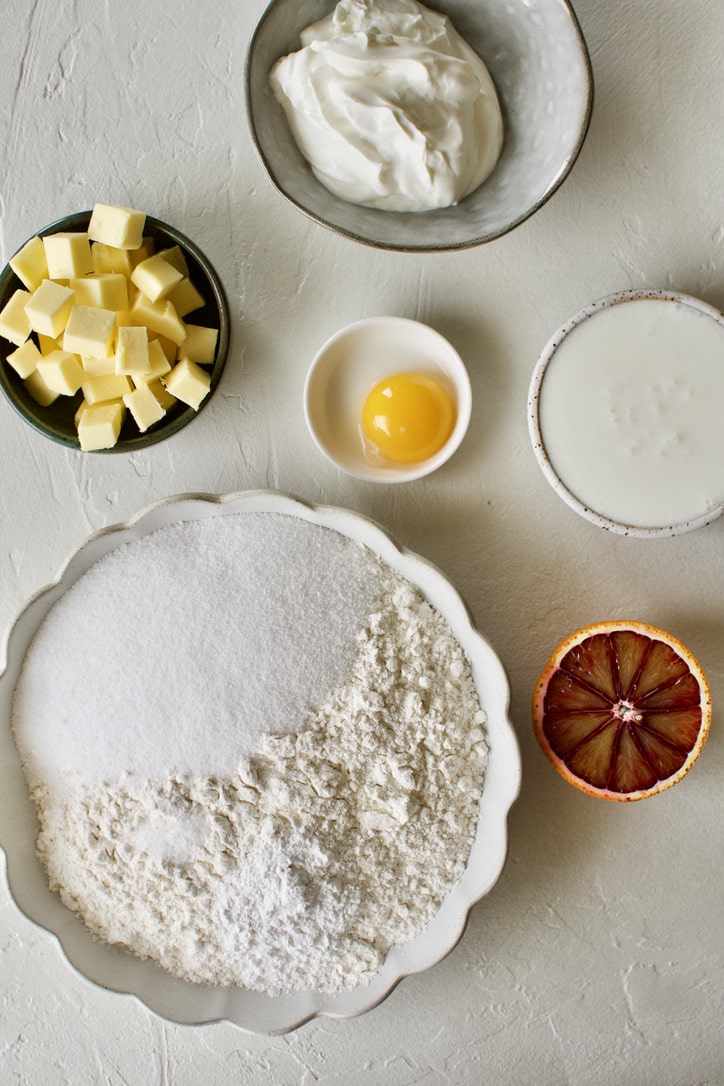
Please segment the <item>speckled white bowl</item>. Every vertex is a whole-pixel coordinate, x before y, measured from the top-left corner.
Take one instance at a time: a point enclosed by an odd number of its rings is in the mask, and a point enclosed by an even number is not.
[[[444,337],[427,325],[407,318],[384,316],[362,319],[340,330],[321,347],[310,366],[304,388],[304,412],[309,431],[318,448],[331,462],[351,476],[384,484],[408,482],[430,474],[449,460],[461,444],[469,424],[472,405],[471,385],[467,371],[458,353]],[[434,455],[419,463],[401,464],[375,462],[366,455],[361,428],[362,406],[369,392],[380,381],[394,374],[409,371],[422,373],[438,381],[447,391],[455,405],[456,419],[452,433],[443,447]]]
[[[246,63],[247,112],[252,136],[268,177],[281,194],[313,220],[345,236],[385,250],[424,251],[465,249],[499,237],[523,222],[547,201],[570,172],[586,137],[593,103],[593,78],[586,44],[569,0],[431,0],[429,5],[449,16],[460,33],[481,56],[493,77],[501,104],[505,128],[504,148],[492,176],[457,206],[415,214],[366,209],[337,198],[319,183],[297,149],[284,115],[269,86],[268,74],[278,57],[299,49],[299,31],[333,10],[333,0],[272,0],[258,25],[249,45]]]
[[[56,937],[66,957],[80,975],[106,989],[136,997],[155,1013],[180,1024],[200,1024],[224,1020],[260,1034],[280,1034],[291,1030],[318,1016],[344,1018],[359,1015],[380,1003],[405,976],[426,970],[447,955],[462,937],[472,905],[492,889],[504,865],[507,848],[507,815],[520,787],[520,756],[508,714],[509,688],[505,672],[493,649],[474,627],[463,601],[443,575],[424,559],[398,546],[383,530],[365,518],[345,510],[310,505],[283,494],[261,491],[227,495],[180,495],[157,503],[128,521],[95,534],[73,554],[56,580],[27,603],[7,635],[0,685],[0,844],[6,853],[9,888],[19,908],[31,920]],[[466,869],[426,928],[410,943],[393,949],[371,982],[347,992],[328,994],[311,991],[277,996],[231,987],[212,987],[186,982],[170,975],[154,962],[144,961],[94,938],[51,890],[35,853],[37,822],[10,725],[13,694],[27,648],[50,608],[93,563],[123,544],[173,523],[217,516],[260,512],[287,514],[333,530],[365,545],[416,587],[445,618],[471,663],[473,677],[485,714],[489,756],[484,789],[480,800],[478,828]]]
[[[582,517],[598,527],[616,534],[639,538],[658,538],[676,536],[704,527],[723,514],[724,505],[718,504],[702,507],[699,513],[679,522],[646,526],[613,519],[596,508],[596,501],[590,486],[574,492],[563,478],[552,461],[541,420],[541,400],[547,375],[562,342],[584,322],[595,321],[596,315],[615,306],[631,306],[642,300],[656,300],[692,310],[714,324],[722,333],[722,356],[724,360],[724,315],[703,301],[680,292],[667,290],[626,290],[605,297],[589,304],[561,325],[552,335],[542,351],[533,372],[528,395],[528,428],[534,454],[545,477],[558,496],[572,509]]]

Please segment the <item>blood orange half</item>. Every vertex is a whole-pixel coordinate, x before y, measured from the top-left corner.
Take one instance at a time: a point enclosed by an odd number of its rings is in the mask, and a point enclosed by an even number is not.
[[[678,782],[696,761],[708,734],[711,717],[710,687],[697,660],[677,639],[663,631],[641,622],[616,621],[588,626],[573,633],[558,645],[540,676],[533,697],[533,719],[536,736],[546,756],[565,779],[588,794],[619,801],[639,800],[660,792]]]

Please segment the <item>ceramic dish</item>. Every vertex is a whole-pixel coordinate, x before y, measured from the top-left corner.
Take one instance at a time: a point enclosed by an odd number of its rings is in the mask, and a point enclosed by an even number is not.
[[[505,132],[503,151],[493,173],[483,185],[456,206],[422,213],[400,213],[359,207],[335,197],[318,182],[296,147],[282,110],[269,88],[268,74],[276,59],[299,48],[299,31],[332,11],[333,0],[273,0],[263,15],[250,42],[246,63],[247,114],[252,136],[268,178],[283,197],[316,222],[354,240],[383,249],[417,251],[465,249],[492,240],[518,226],[544,204],[568,175],[581,149],[588,128],[593,102],[592,72],[586,45],[571,5],[565,0],[490,0],[483,4],[467,0],[449,0],[428,4],[449,16],[456,28],[483,59],[494,80],[502,107]]]
[[[192,241],[174,227],[147,215],[144,234],[154,239],[157,250],[177,245],[183,250],[189,269],[190,278],[205,300],[204,306],[189,314],[188,320],[195,324],[218,328],[219,332],[215,361],[208,371],[211,378],[211,389],[200,405],[200,411],[208,404],[220,380],[228,354],[230,322],[227,302],[221,281],[208,259]],[[38,432],[58,443],[79,450],[74,417],[81,399],[80,393],[73,397],[61,396],[48,407],[41,407],[26,391],[20,378],[4,360],[15,347],[0,336],[0,385],[8,401],[23,419]],[[148,447],[175,434],[197,417],[198,412],[178,401],[160,422],[141,434],[130,417],[126,417],[117,446],[100,451],[104,453],[131,452]],[[67,231],[86,231],[92,212],[82,211],[65,217],[39,231],[40,236]],[[15,291],[23,285],[8,264],[0,274],[0,310]]]
[[[519,789],[520,758],[508,714],[509,689],[504,671],[492,648],[473,627],[463,602],[445,578],[427,561],[397,546],[378,526],[355,514],[337,509],[311,506],[275,492],[250,492],[229,496],[195,495],[174,497],[149,508],[132,520],[92,536],[70,559],[56,581],[32,599],[12,628],[6,642],[6,669],[0,681],[0,843],[5,850],[11,895],[27,917],[57,937],[69,962],[87,979],[109,990],[134,995],[155,1012],[176,1023],[205,1023],[223,1019],[259,1033],[284,1033],[317,1016],[351,1017],[378,1005],[404,976],[427,969],[444,957],[462,937],[470,907],[494,886],[506,859],[506,815]],[[36,823],[10,727],[11,703],[24,655],[39,625],[54,603],[90,566],[119,545],[170,524],[227,514],[262,511],[289,514],[334,530],[365,545],[419,589],[448,621],[471,663],[474,681],[488,717],[487,734],[490,751],[476,837],[464,874],[444,900],[437,915],[415,940],[393,950],[371,982],[348,992],[329,994],[310,992],[272,997],[238,988],[208,987],[177,980],[152,962],[143,961],[94,939],[51,890],[35,854]]]
[[[528,400],[528,426],[534,453],[544,476],[561,499],[590,523],[618,534],[642,538],[674,536],[704,527],[724,512],[724,433],[720,424],[724,405],[724,316],[706,303],[676,291],[622,291],[588,305],[556,331],[543,349],[533,373]]]
[[[307,426],[318,448],[336,466],[355,477],[381,483],[401,483],[426,476],[446,463],[461,444],[469,424],[472,402],[470,381],[463,362],[450,343],[436,331],[420,322],[398,317],[374,317],[353,323],[332,336],[318,351],[309,369],[304,390],[304,409]],[[390,375],[412,370],[435,379],[445,390],[455,405],[456,419],[451,435],[438,453],[419,463],[397,464],[376,461],[374,450],[367,450],[361,429],[362,404],[373,386]]]

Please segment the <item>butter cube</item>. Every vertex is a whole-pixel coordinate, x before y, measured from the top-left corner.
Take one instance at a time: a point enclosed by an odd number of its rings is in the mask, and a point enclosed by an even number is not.
[[[139,248],[143,241],[143,233],[146,217],[144,213],[122,206],[101,204],[97,203],[93,209],[87,235],[91,240],[121,249],[130,250]]]
[[[64,350],[57,350],[41,358],[37,365],[37,371],[43,379],[48,389],[61,395],[74,395],[84,380],[84,373],[80,363],[75,354]]]
[[[130,412],[140,431],[145,432],[149,427],[162,419],[166,412],[147,385],[141,384],[131,392],[124,395],[123,401]]]
[[[47,336],[42,334],[38,334],[38,344],[42,355],[48,355],[52,350],[62,349],[62,335],[56,338]]]
[[[215,356],[219,330],[186,323],[186,337],[178,352],[179,357],[183,356],[199,364],[208,364],[213,363]]]
[[[189,313],[203,306],[205,302],[203,297],[194,285],[188,278],[185,278],[173,288],[168,297],[174,306],[179,316],[183,318]]]
[[[164,386],[161,379],[156,379],[148,383],[147,387],[152,393],[166,412],[178,401]]]
[[[74,423],[77,431],[80,424],[80,421],[84,412],[88,406],[85,400],[81,400],[81,402],[76,411],[74,417]]]
[[[107,245],[101,242],[96,242],[91,245],[91,250],[94,267],[94,273],[98,275],[105,274],[121,274],[129,278],[134,266],[131,256],[131,251],[122,249]]]
[[[27,339],[24,344],[8,355],[6,361],[11,366],[21,379],[25,380],[33,373],[42,357],[41,353],[32,339]]]
[[[155,244],[152,237],[144,237],[139,248],[131,250],[122,249],[99,242],[94,242],[91,246],[95,274],[122,274],[129,278],[135,266],[153,254],[155,250]]]
[[[152,302],[157,302],[165,298],[176,285],[182,281],[184,277],[182,273],[159,254],[155,254],[138,264],[134,269],[131,275],[131,282]]]
[[[32,296],[29,292],[22,289],[17,289],[0,312],[0,334],[14,344],[19,347],[27,340],[31,330],[31,322],[25,308],[26,304]]]
[[[32,398],[42,407],[46,407],[53,403],[58,397],[59,393],[50,389],[47,385],[41,373],[36,369],[24,382],[24,387]]]
[[[88,376],[98,376],[111,374],[115,374],[115,355],[113,354],[107,358],[94,358],[87,356],[81,356],[81,362],[84,373]]]
[[[150,372],[151,367],[147,329],[143,327],[133,326],[125,326],[117,329],[116,374],[144,374]]]
[[[106,358],[112,355],[115,332],[115,315],[112,311],[84,305],[74,305],[71,310],[63,337],[63,349],[81,355],[100,358]]]
[[[189,271],[185,256],[180,246],[175,245],[167,249],[159,251],[159,255],[179,271],[185,277],[189,277]]]
[[[69,287],[74,291],[77,304],[96,307],[115,312],[127,310],[129,305],[128,294],[128,281],[125,275],[118,273],[101,273],[89,275],[83,278],[75,278],[70,280]]]
[[[143,293],[139,292],[131,306],[131,318],[136,325],[142,326],[172,341],[178,346],[183,343],[186,336],[186,328],[171,302],[165,300],[155,303],[151,302]]]
[[[115,374],[87,376],[81,386],[84,398],[90,406],[113,400],[121,400],[124,395],[133,390],[128,376]]]
[[[158,343],[170,364],[173,364],[176,360],[177,346],[173,341],[162,335],[158,335],[154,332],[149,338]]]
[[[30,239],[9,261],[9,265],[27,289],[33,291],[39,286],[43,279],[50,278],[45,255],[45,249],[42,238],[37,236]]]
[[[67,279],[83,276],[93,271],[93,262],[87,233],[73,232],[60,232],[43,237],[43,242],[48,269],[48,278],[54,280]]]
[[[121,401],[116,400],[111,402],[92,405],[88,404],[81,413],[77,425],[78,435],[81,451],[95,451],[113,447],[117,444],[124,418],[125,408]]]
[[[170,372],[172,365],[158,340],[155,339],[148,342],[149,364],[149,370],[142,374],[134,374],[134,383],[137,384],[136,377],[140,377],[143,383],[147,384],[151,381],[165,375]]]
[[[166,389],[176,398],[197,410],[210,389],[210,375],[188,358],[183,358],[162,381]]]
[[[41,284],[26,303],[25,308],[32,330],[52,338],[57,338],[65,329],[75,297],[72,290],[46,279]]]

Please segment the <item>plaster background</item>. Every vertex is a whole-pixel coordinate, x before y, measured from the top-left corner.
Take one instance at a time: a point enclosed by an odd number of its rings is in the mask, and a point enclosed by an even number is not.
[[[235,318],[231,355],[221,387],[200,418],[171,440],[131,456],[84,457],[37,436],[0,403],[0,628],[5,630],[28,596],[46,584],[88,534],[172,493],[269,487],[365,513],[440,567],[457,586],[508,670],[523,762],[523,789],[510,820],[510,858],[496,889],[474,909],[466,935],[453,954],[427,974],[406,980],[382,1006],[356,1021],[317,1021],[284,1038],[259,1038],[228,1025],[188,1028],[162,1022],[133,1000],[98,990],[73,973],[52,940],[17,912],[0,877],[0,1081],[17,1086],[185,1086],[222,1084],[352,1086],[516,1086],[720,1086],[724,1083],[722,866],[724,745],[719,706],[724,703],[724,520],[679,539],[647,541],[609,536],[576,517],[549,489],[532,456],[525,423],[526,390],[538,353],[558,324],[593,299],[629,287],[674,287],[724,307],[724,67],[724,5],[714,0],[575,0],[594,66],[596,101],[589,136],[570,178],[542,211],[507,237],[473,251],[432,256],[374,252],[309,223],[271,189],[253,152],[244,114],[242,61],[263,0],[115,4],[93,0],[4,0],[0,54],[0,257],[3,263],[28,236],[60,216],[102,200],[137,206],[187,232],[211,258],[224,281]],[[643,804],[615,805],[587,799],[558,779],[534,744],[528,700],[543,662],[562,635],[592,620],[633,617],[668,628],[697,654],[711,681],[716,715],[705,753],[683,784]],[[318,454],[304,428],[300,397],[308,362],[322,341],[351,320],[384,312],[424,320],[449,338],[469,366],[475,400],[470,433],[451,464],[427,479],[400,487],[378,487],[342,476]]]

